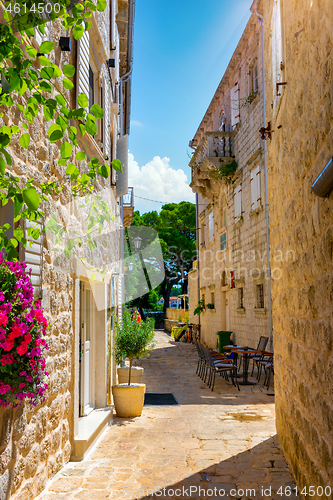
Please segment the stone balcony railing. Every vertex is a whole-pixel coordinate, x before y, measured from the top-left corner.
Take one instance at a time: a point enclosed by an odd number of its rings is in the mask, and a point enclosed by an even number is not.
[[[211,164],[215,164],[217,159],[226,159],[234,157],[233,148],[233,142],[234,132],[227,132],[214,131],[210,132],[206,132],[195,151],[189,164],[192,169],[192,180],[201,170],[204,162],[208,159]]]

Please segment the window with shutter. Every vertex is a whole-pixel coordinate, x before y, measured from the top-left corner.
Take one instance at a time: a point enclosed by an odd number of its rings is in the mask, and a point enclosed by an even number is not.
[[[27,263],[27,271],[31,270],[31,281],[34,288],[34,295],[37,297],[41,297],[42,291],[42,279],[43,257],[43,222],[39,221],[31,222],[27,220],[25,222],[25,228],[33,227],[34,228],[39,229],[40,233],[39,239],[35,240],[27,238],[27,243],[26,248],[23,249],[22,256],[23,260]]]
[[[239,91],[239,87],[238,83],[231,89],[230,93],[231,101],[231,123],[233,129],[240,120],[240,104]]]
[[[77,61],[77,96],[83,92],[89,100],[90,95],[90,91],[89,78],[90,75],[89,70],[90,66],[89,62],[90,56],[90,51],[89,47],[90,45],[89,32],[85,31],[82,37],[78,42]]]
[[[275,114],[279,100],[279,95],[281,92],[283,87],[281,86],[279,87],[275,84],[283,82],[284,77],[283,50],[282,22],[281,13],[281,0],[274,0],[273,2],[272,23],[271,27],[272,39],[272,71],[273,93],[273,111]]]
[[[103,123],[101,128],[102,130],[102,135],[101,139],[103,146],[103,151],[110,159],[111,155],[111,136],[110,138],[111,131],[110,108],[107,104],[107,93],[108,89],[104,76],[102,80],[101,95],[101,105],[104,111]]]
[[[260,208],[259,207],[261,203],[260,184],[260,167],[258,166],[252,170],[251,173],[251,177],[250,181],[251,185],[251,210],[256,210],[254,209]]]
[[[234,205],[235,219],[240,217],[242,213],[242,190],[241,185],[240,185],[236,187],[234,191]]]
[[[211,212],[208,217],[209,229],[209,240],[210,242],[213,241],[214,237],[214,221],[213,212]]]

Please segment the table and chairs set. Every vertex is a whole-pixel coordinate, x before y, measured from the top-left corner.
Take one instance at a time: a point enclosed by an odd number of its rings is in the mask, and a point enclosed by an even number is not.
[[[247,346],[233,345],[229,345],[223,346],[223,350],[228,352],[222,353],[209,349],[205,343],[194,340],[198,355],[198,360],[196,372],[198,375],[208,386],[213,392],[215,383],[215,375],[219,374],[228,380],[230,378],[233,384],[240,390],[239,385],[254,385],[260,381],[262,373],[265,373],[264,381],[264,385],[269,389],[272,376],[274,373],[274,357],[273,353],[267,352],[265,349],[268,342],[268,337],[261,336],[256,349]],[[251,376],[253,378],[255,366],[257,369],[256,381],[249,381],[249,366],[251,360],[253,364]],[[241,376],[240,382],[236,379]]]

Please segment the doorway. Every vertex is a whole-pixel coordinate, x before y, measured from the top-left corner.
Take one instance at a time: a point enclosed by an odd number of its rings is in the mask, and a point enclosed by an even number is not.
[[[79,358],[80,366],[80,416],[87,416],[94,408],[94,356],[93,327],[93,318],[92,295],[91,290],[84,281],[80,281],[80,323],[81,327],[80,344],[80,354]]]

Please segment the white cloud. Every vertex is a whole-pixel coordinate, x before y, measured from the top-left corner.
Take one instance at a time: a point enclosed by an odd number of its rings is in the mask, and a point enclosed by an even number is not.
[[[133,155],[129,152],[129,186],[134,186],[134,194],[141,197],[159,201],[165,203],[185,201],[190,201],[194,203],[195,197],[190,187],[186,174],[181,169],[175,170],[170,165],[170,159],[166,157],[162,158],[156,156],[145,165],[140,168],[139,164],[135,160]],[[135,205],[135,210],[138,210],[142,213],[153,210],[159,211],[162,207],[162,203],[155,203],[135,197],[134,199]]]
[[[143,127],[143,123],[139,121],[135,120],[131,120],[130,125],[136,127]]]

